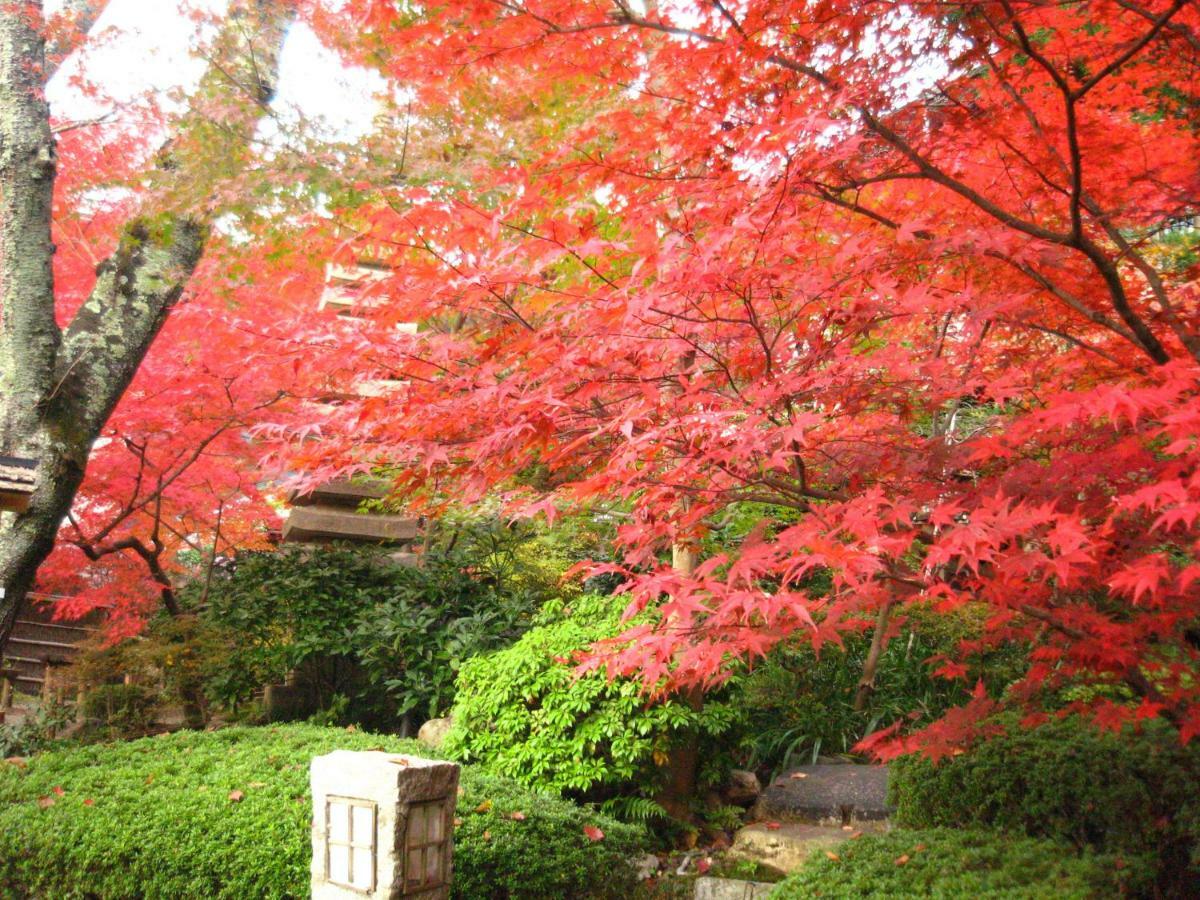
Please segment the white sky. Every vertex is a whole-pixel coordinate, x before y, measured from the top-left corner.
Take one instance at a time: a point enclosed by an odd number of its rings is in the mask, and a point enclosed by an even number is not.
[[[186,92],[195,88],[207,64],[195,55],[196,23],[182,12],[182,0],[112,0],[91,31],[93,39],[63,64],[50,83],[47,92],[56,118],[72,121],[87,120],[108,112],[115,104],[130,103],[152,91],[165,100],[165,92],[181,88]],[[323,47],[309,27],[297,23],[288,34],[280,64],[279,89],[274,105],[283,125],[302,120],[321,129],[326,136],[351,142],[369,131],[376,108],[375,97],[385,86],[382,78],[372,72],[344,67],[335,53]],[[228,0],[186,0],[186,7],[221,13],[227,6]],[[104,100],[88,97],[75,81],[81,75],[101,89]],[[47,14],[61,7],[63,0],[46,0]]]

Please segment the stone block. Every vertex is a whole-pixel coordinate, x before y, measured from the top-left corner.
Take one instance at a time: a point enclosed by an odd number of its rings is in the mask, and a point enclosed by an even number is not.
[[[752,861],[768,867],[781,874],[790,874],[796,871],[814,854],[831,851],[848,838],[850,833],[840,828],[791,823],[756,823],[742,828],[736,833],[733,845],[727,855],[731,858]]]
[[[710,877],[705,876],[695,880],[693,900],[758,900],[769,896],[776,885],[770,883]]]
[[[453,823],[459,774],[456,764],[376,751],[336,751],[311,760],[311,781],[313,802],[311,875],[313,900],[346,900],[368,898],[447,900],[451,878]]]
[[[783,773],[772,781],[763,792],[755,808],[755,818],[767,820],[772,819],[834,826],[849,825],[859,827],[885,823],[890,811],[887,804],[887,766],[840,764],[819,764],[799,767]]]

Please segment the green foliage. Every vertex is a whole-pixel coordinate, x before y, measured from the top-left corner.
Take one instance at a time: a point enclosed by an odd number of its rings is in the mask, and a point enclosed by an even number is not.
[[[897,898],[928,897],[955,900],[962,898],[1010,898],[1014,900],[1078,900],[1122,896],[1127,890],[1145,885],[1145,873],[1109,857],[1078,853],[1060,843],[1005,835],[999,832],[934,829],[922,831],[903,830],[846,841],[836,852],[837,859],[821,855],[781,883],[770,895],[773,900],[798,900],[810,898]]]
[[[670,820],[670,815],[661,804],[647,797],[626,795],[617,795],[606,800],[599,806],[603,812],[625,822],[647,823]]]
[[[692,731],[710,737],[727,731],[737,718],[732,706],[711,696],[700,711],[678,701],[655,702],[648,700],[637,680],[608,678],[598,671],[579,677],[568,661],[596,641],[617,636],[627,625],[621,621],[624,599],[586,594],[569,603],[554,601],[543,607],[538,624],[510,648],[470,660],[460,671],[453,729],[447,739],[446,751],[465,761],[485,763],[490,769],[528,784],[540,784],[556,791],[586,792],[596,787],[650,786],[656,778],[656,764],[665,761],[674,738]]]
[[[72,720],[72,714],[69,708],[59,704],[42,702],[27,711],[24,718],[18,723],[8,723],[0,724],[0,758],[28,756],[54,746],[58,732]]]
[[[335,749],[379,749],[420,754],[420,745],[391,737],[302,725],[195,732],[49,752],[29,760],[26,768],[0,763],[0,896],[74,898],[297,898],[308,897],[310,845],[309,759]],[[634,875],[627,861],[642,849],[643,832],[592,811],[468,768],[462,772],[456,831],[454,897],[469,900],[500,898],[621,898],[631,895]],[[593,842],[583,827],[599,827],[605,838]]]
[[[382,553],[356,549],[290,549],[242,558],[233,574],[211,585],[202,615],[205,624],[237,637],[204,679],[209,693],[227,707],[246,701],[261,685],[282,680],[289,671],[300,670],[326,706],[338,693],[350,697],[349,720],[389,724],[410,712],[420,719],[439,715],[450,705],[457,669],[471,656],[509,644],[529,626],[534,609],[559,590],[560,575],[569,563],[535,549],[541,536],[531,530],[510,528],[490,519],[443,524],[419,567],[397,566]]]
[[[1200,809],[1195,789],[1200,768],[1200,747],[1181,747],[1168,726],[1158,721],[1145,723],[1142,732],[1107,733],[1076,717],[1052,721],[1035,728],[1023,727],[1016,716],[1006,715],[995,721],[1005,731],[981,742],[965,754],[933,763],[922,757],[909,757],[892,764],[889,787],[897,821],[909,826],[989,826],[1067,842],[1133,858],[1152,859],[1163,887],[1177,889],[1182,883],[1200,891],[1194,855],[1200,843]]]
[[[788,641],[767,655],[740,683],[741,700],[747,712],[746,766],[777,771],[788,766],[813,762],[820,753],[828,756],[851,753],[855,744],[871,732],[913,714],[928,722],[969,698],[967,687],[978,676],[997,694],[1018,674],[1016,653],[994,653],[979,662],[967,681],[936,678],[926,660],[937,654],[953,654],[961,640],[977,636],[981,626],[980,615],[970,608],[954,614],[931,614],[919,607],[907,611],[897,634],[888,642],[879,663],[874,689],[864,710],[854,710],[855,693],[870,643],[870,633],[846,635],[843,648],[827,644],[816,654],[806,636]]]
[[[83,702],[83,713],[87,719],[104,729],[113,737],[139,736],[145,733],[151,725],[157,702],[154,692],[140,685],[108,684],[94,688],[85,695]]]

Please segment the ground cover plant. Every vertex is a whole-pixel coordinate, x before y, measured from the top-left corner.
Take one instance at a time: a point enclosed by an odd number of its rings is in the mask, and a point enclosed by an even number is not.
[[[769,895],[776,900],[895,898],[929,897],[944,900],[979,898],[1015,900],[1090,900],[1121,896],[1146,884],[1146,873],[1113,856],[1081,854],[1064,844],[983,830],[938,829],[918,830],[901,829],[887,834],[864,836],[845,842],[836,850],[810,861]]]
[[[302,898],[309,894],[310,829],[309,759],[333,749],[382,749],[428,755],[427,748],[397,738],[306,724],[179,733],[120,743],[53,750],[17,763],[0,763],[0,896],[75,898]],[[455,837],[454,897],[475,900],[494,898],[624,898],[632,892],[634,874],[628,862],[644,845],[641,829],[467,766],[462,773]]]

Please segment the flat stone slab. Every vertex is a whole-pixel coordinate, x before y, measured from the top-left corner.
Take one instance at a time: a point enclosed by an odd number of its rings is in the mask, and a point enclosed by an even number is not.
[[[795,872],[812,856],[832,850],[849,838],[852,832],[842,828],[797,823],[759,822],[738,829],[727,857],[752,861],[786,875]]]
[[[693,900],[757,900],[768,897],[777,885],[771,883],[719,878],[703,876],[695,880]]]
[[[836,826],[886,822],[890,810],[887,804],[887,787],[888,771],[886,766],[842,764],[818,764],[800,767],[781,774],[766,787],[755,808],[755,817],[759,819],[773,819]]]

